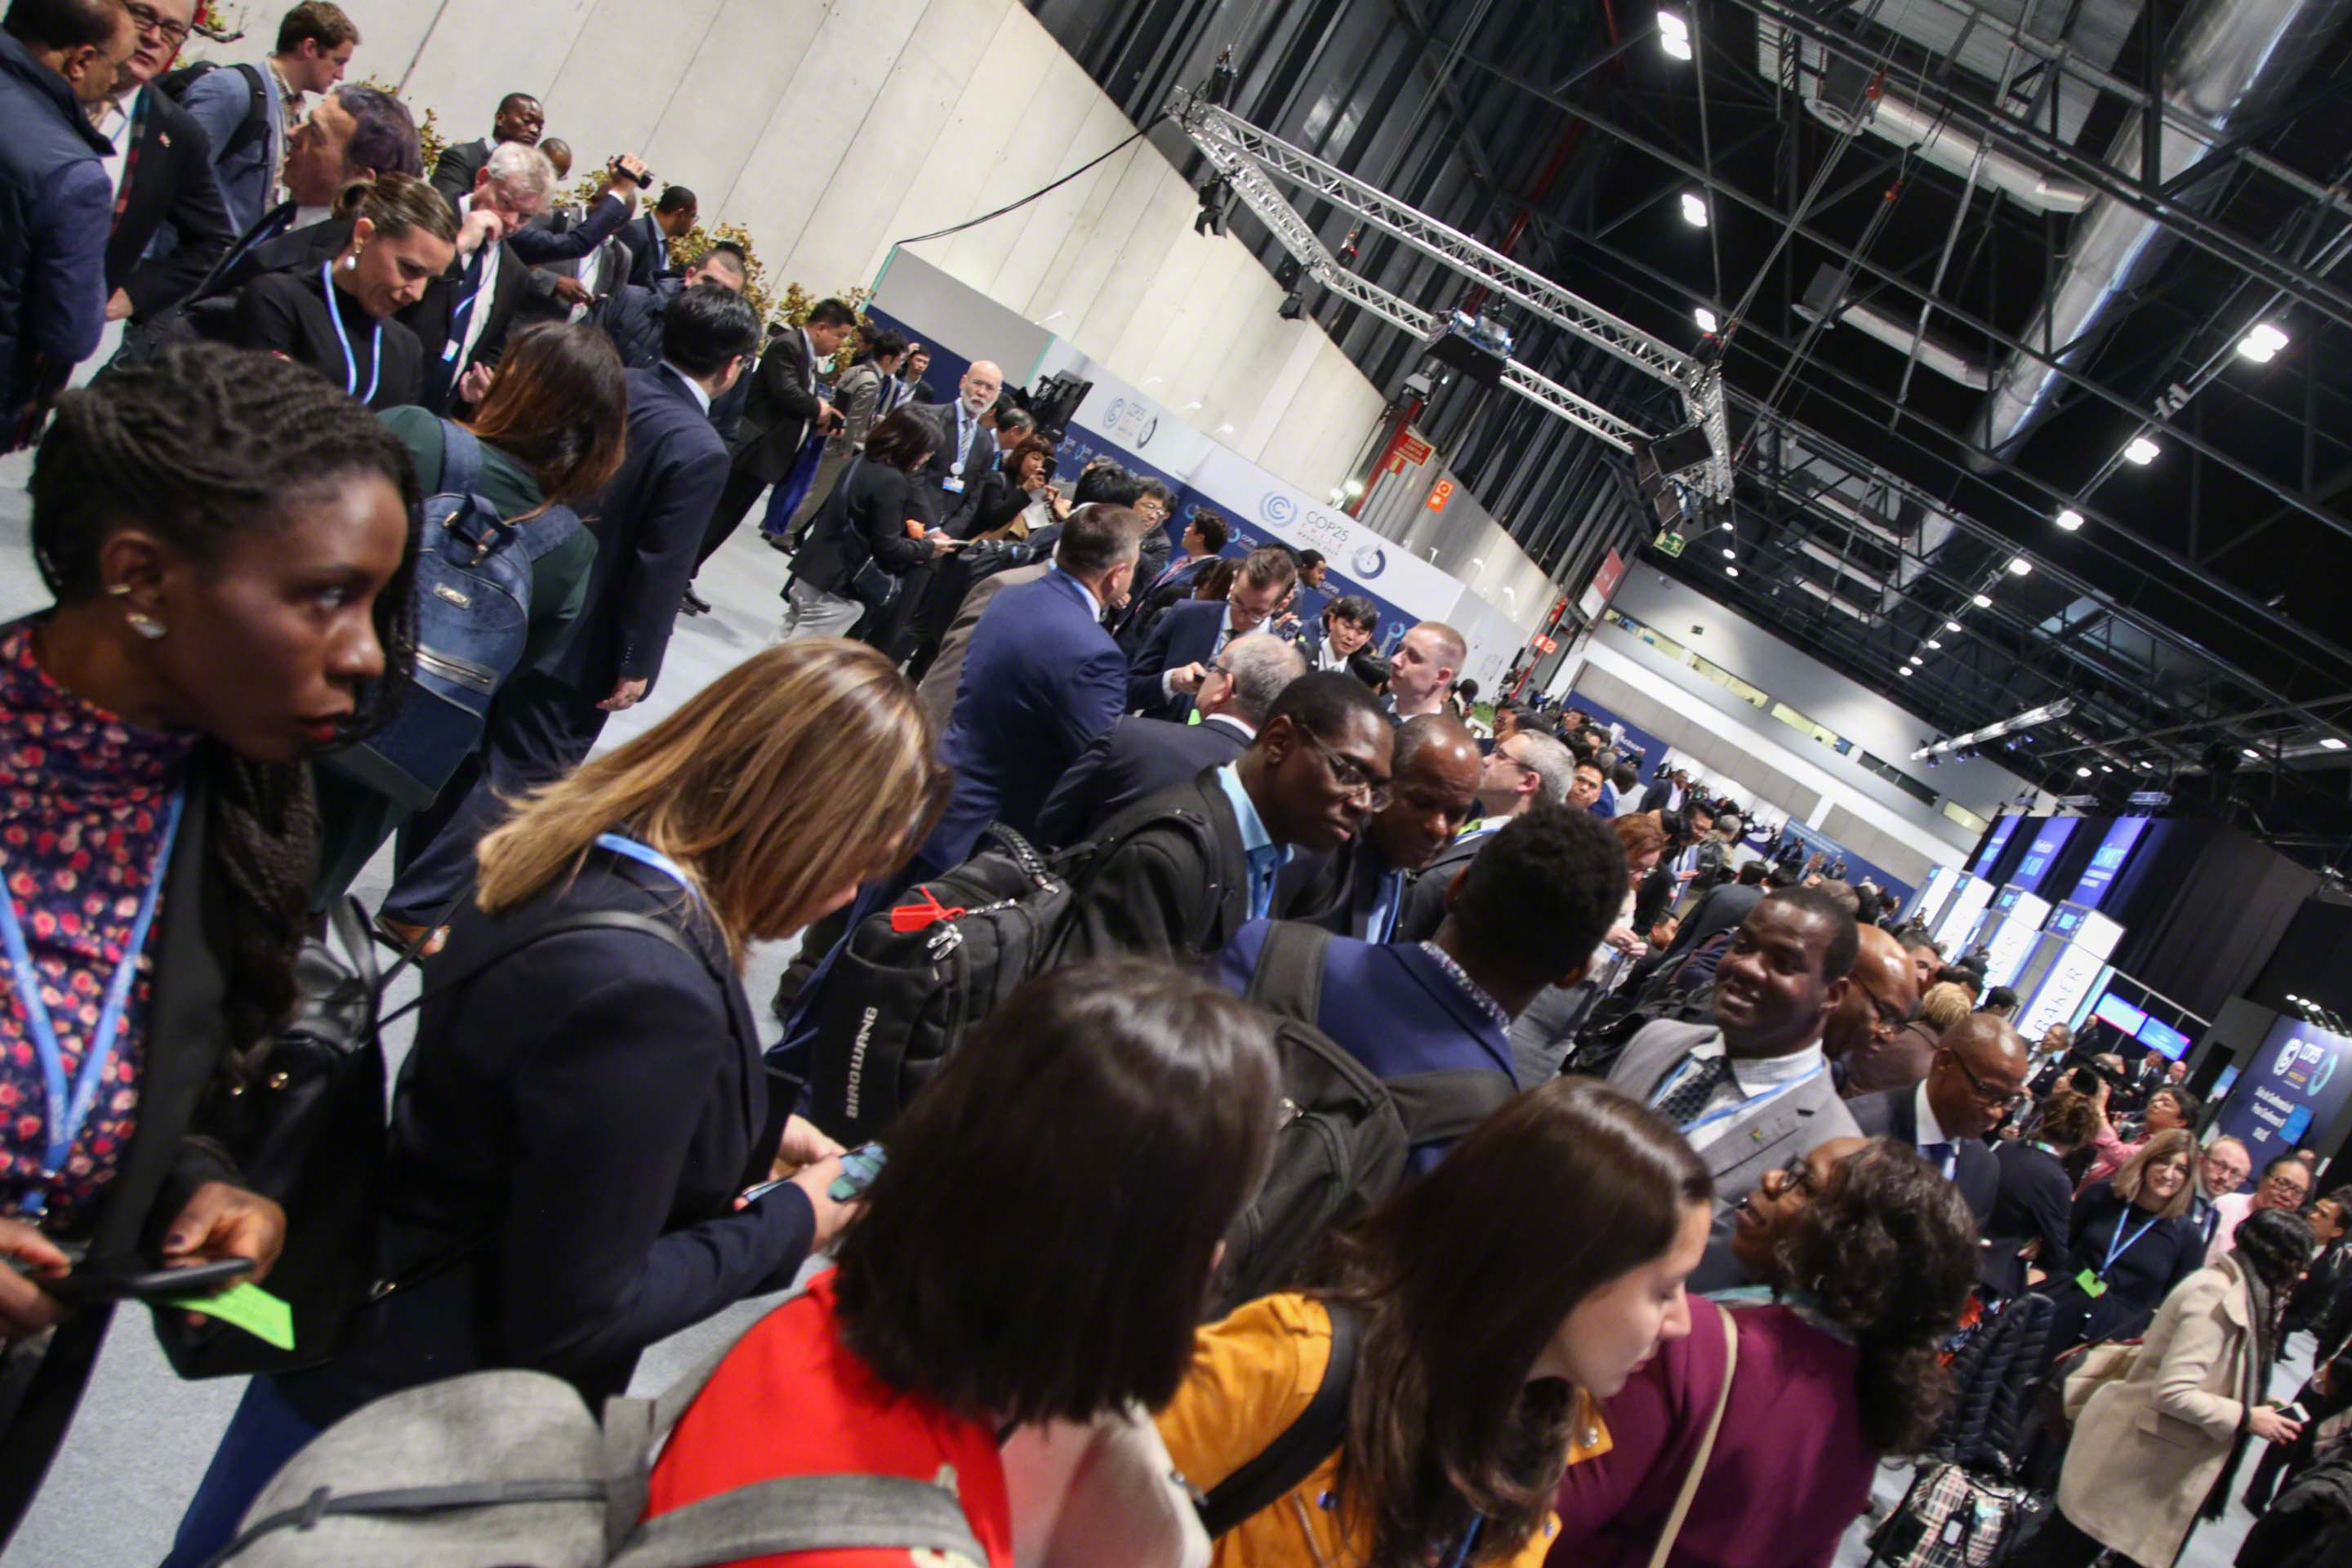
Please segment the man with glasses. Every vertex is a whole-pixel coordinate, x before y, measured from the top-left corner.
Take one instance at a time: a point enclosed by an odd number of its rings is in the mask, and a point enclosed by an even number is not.
[[[1330,851],[1353,839],[1390,798],[1393,741],[1376,699],[1351,677],[1318,672],[1297,679],[1276,698],[1254,742],[1234,762],[1159,792],[1106,823],[1094,837],[1103,847],[1073,906],[1065,961],[1122,953],[1190,960],[1216,953],[1249,921],[1271,913],[1276,874],[1297,848]]]
[[[1306,671],[1297,652],[1268,634],[1255,634],[1234,640],[1213,662],[1196,699],[1199,723],[1177,724],[1136,715],[1123,716],[1078,759],[1055,787],[1037,816],[1035,842],[1043,847],[1059,847],[1081,841],[1110,817],[1159,791],[1233,761],[1248,746],[1283,690]]]
[[[2309,1199],[2313,1181],[2312,1171],[2291,1150],[2273,1158],[2263,1168],[2252,1193],[2231,1192],[2212,1200],[2214,1221],[2205,1260],[2210,1267],[2233,1248],[2236,1231],[2249,1215],[2261,1209],[2301,1210]]]
[[[1498,737],[1484,763],[1477,792],[1478,819],[1466,827],[1409,882],[1395,926],[1394,940],[1419,941],[1433,935],[1444,917],[1448,888],[1507,823],[1541,805],[1564,803],[1574,764],[1569,750],[1553,737],[1521,727]]]
[[[1920,995],[1914,970],[1899,943],[1888,933],[1874,926],[1858,927],[1859,952],[1849,994],[1824,1030],[1824,1047],[1843,1075],[1844,1093],[1850,1098],[1910,1088],[1927,1079],[1939,1039],[1932,1026],[1912,1027]]]
[[[213,173],[212,150],[206,134],[193,116],[154,83],[171,66],[190,30],[195,0],[128,0],[124,7],[137,29],[137,46],[116,77],[116,96],[93,116],[96,128],[115,148],[103,162],[115,190],[111,228],[105,254],[108,333],[92,363],[107,360],[124,320],[145,321],[190,299],[236,237]],[[177,242],[149,256],[151,246],[167,223]]]
[[[1129,674],[1128,698],[1130,710],[1176,722],[1185,721],[1213,659],[1230,641],[1261,628],[1290,592],[1296,582],[1296,563],[1287,550],[1270,545],[1258,547],[1243,559],[1223,602],[1191,600],[1170,606],[1134,655]]]
[[[287,12],[279,26],[276,51],[257,67],[242,65],[210,69],[188,83],[180,101],[206,131],[220,193],[236,233],[251,229],[274,204],[287,148],[310,95],[325,93],[341,81],[360,38],[359,28],[339,6],[325,0],[304,0]]]
[[[1988,1014],[1974,1014],[1945,1034],[1925,1079],[1913,1088],[1863,1096],[1847,1102],[1847,1108],[1865,1136],[1885,1136],[1911,1146],[1956,1185],[1981,1228],[1990,1219],[2000,1184],[2000,1164],[1983,1140],[2024,1099],[2029,1056],[2023,1041],[2005,1021]]]
[[[1278,876],[1273,913],[1276,918],[1306,921],[1339,934],[1375,942],[1390,942],[1395,934],[1408,881],[1446,848],[1475,809],[1484,768],[1475,736],[1451,717],[1427,715],[1400,725],[1394,737],[1393,778],[1388,804],[1370,816],[1362,834],[1331,856],[1297,856]]]

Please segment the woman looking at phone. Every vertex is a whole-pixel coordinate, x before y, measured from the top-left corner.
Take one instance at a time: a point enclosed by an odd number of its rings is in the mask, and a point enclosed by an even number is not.
[[[529,797],[480,843],[478,890],[432,968],[415,1043],[395,1091],[378,1277],[405,1283],[375,1304],[352,1352],[312,1372],[255,1380],[182,1527],[173,1563],[201,1563],[226,1540],[251,1497],[293,1450],[330,1422],[379,1394],[472,1370],[521,1366],[569,1378],[593,1406],[624,1389],[643,1349],[736,1301],[787,1285],[806,1256],[828,1244],[845,1212],[826,1191],[840,1169],[830,1141],[786,1113],[791,1089],[770,1089],[758,1026],[739,979],[750,943],[782,940],[899,865],[928,830],[946,795],[932,732],[906,680],[871,648],[827,639],[768,649],[719,677],[652,730]],[[739,1208],[736,1198],[779,1164],[803,1167],[792,1182]]]

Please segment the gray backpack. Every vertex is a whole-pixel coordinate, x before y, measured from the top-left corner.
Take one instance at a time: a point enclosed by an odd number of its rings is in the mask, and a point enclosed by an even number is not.
[[[725,1357],[720,1352],[654,1399],[612,1398],[600,1426],[572,1385],[549,1374],[510,1369],[475,1373],[396,1393],[372,1403],[335,1424],[297,1454],[258,1496],[212,1568],[690,1568],[792,1552],[860,1549],[930,1550],[983,1565],[988,1561],[953,1493],[929,1481],[864,1474],[781,1477],[716,1495],[651,1520],[644,1520],[653,1454]]]

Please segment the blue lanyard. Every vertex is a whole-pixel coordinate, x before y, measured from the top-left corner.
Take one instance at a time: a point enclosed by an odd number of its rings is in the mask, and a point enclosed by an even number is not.
[[[2126,1215],[2120,1214],[2098,1277],[2104,1279],[2119,1257],[2160,1221],[2161,1215],[2152,1215],[2126,1239],[2124,1235]]]
[[[607,832],[598,836],[595,843],[601,847],[632,859],[659,871],[670,878],[699,902],[705,901],[693,879],[678,865],[662,853],[642,843],[614,832]]]
[[[43,995],[14,895],[0,899],[0,932],[25,1019],[44,1074],[46,1119],[45,1179],[61,1174],[113,1058],[131,990],[156,910],[184,802],[184,792],[175,791],[170,800],[154,864],[115,973],[107,988],[96,1028],[89,1038],[79,1069],[69,1089],[52,1016]],[[47,1190],[36,1186],[24,1201],[24,1213],[37,1215],[46,1208]]]
[[[338,338],[346,363],[346,393],[364,405],[372,403],[380,384],[383,337],[382,320],[375,321],[372,351],[371,378],[366,395],[362,398],[357,392],[357,370],[351,340],[341,321],[331,276],[333,263],[331,259],[322,264],[321,276],[330,319]]]
[[[1826,1067],[1825,1063],[1799,1077],[1761,1094],[1744,1098],[1735,1103],[1703,1116],[1681,1130],[1685,1138],[1714,1122],[1758,1110],[1783,1095],[1820,1076]],[[1686,1073],[1696,1069],[1697,1064],[1695,1059],[1686,1063],[1653,1095],[1650,1102],[1653,1107],[1669,1096]],[[1732,1081],[1735,1088],[1738,1087],[1735,1069]]]
[[[1475,1516],[1454,1557],[1451,1568],[1465,1568],[1481,1531],[1484,1521],[1483,1516]]]

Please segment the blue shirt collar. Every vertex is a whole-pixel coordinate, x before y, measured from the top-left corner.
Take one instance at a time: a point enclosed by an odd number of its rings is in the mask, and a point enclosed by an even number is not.
[[[1057,577],[1072,584],[1083,596],[1093,619],[1100,621],[1104,606],[1090,588],[1081,581],[1061,568],[1057,563],[1049,567],[1048,576]]]

